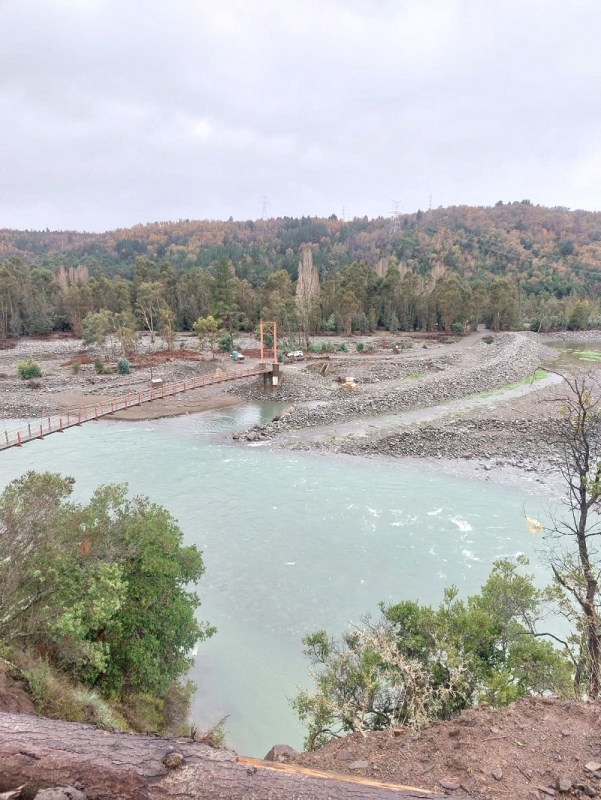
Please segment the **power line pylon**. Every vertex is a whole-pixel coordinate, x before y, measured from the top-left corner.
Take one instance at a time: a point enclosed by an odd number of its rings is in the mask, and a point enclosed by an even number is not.
[[[391,201],[393,204],[393,209],[390,213],[391,219],[390,232],[394,233],[400,230],[401,225],[400,222],[400,210],[401,202],[397,200],[392,199]]]
[[[269,202],[268,196],[262,196],[262,218],[264,221],[267,217],[267,207],[270,203]]]

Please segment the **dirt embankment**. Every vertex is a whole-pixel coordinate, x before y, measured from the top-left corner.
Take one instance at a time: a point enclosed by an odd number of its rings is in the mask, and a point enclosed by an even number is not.
[[[335,739],[319,750],[291,757],[293,762],[311,768],[363,776],[386,782],[406,784],[455,796],[467,796],[497,800],[548,800],[552,797],[596,797],[601,790],[601,704],[587,704],[548,698],[527,697],[507,707],[494,710],[483,704],[476,709],[464,711],[454,720],[435,724],[415,736],[406,730],[356,734],[340,739]]]

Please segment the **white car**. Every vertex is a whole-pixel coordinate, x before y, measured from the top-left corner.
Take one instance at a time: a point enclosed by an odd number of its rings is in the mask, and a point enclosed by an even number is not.
[[[292,359],[299,359],[304,357],[304,352],[299,350],[300,351],[292,351],[288,353],[287,354],[287,358]]]

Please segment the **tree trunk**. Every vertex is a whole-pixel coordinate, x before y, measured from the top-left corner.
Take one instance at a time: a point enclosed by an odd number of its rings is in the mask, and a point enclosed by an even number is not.
[[[422,790],[392,785],[251,759],[239,759],[233,751],[214,749],[186,738],[167,739],[101,731],[91,726],[22,715],[0,714],[0,791],[26,783],[29,797],[40,788],[63,786],[83,787],[89,800],[162,800],[179,797],[189,800],[377,800],[407,800],[442,797]]]

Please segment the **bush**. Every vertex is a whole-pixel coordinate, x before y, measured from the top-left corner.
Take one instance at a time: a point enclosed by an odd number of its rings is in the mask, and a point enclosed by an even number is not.
[[[34,378],[42,378],[42,372],[39,364],[31,359],[19,363],[17,369],[18,377],[24,380],[28,380]]]
[[[106,368],[104,363],[101,357],[95,356],[93,363],[94,367],[97,374],[106,374]]]
[[[223,352],[231,352],[233,347],[232,339],[229,335],[219,339],[218,344],[219,349]],[[273,338],[272,341],[273,344]]]
[[[341,343],[338,349],[341,352],[348,352],[348,348],[346,343],[344,342],[342,343]]]
[[[356,348],[358,352],[363,352],[364,350],[364,344],[363,342],[359,342],[358,344],[357,342]]]
[[[81,364],[79,361],[75,361],[72,365],[72,373],[75,375],[79,374],[81,368]]]
[[[571,662],[564,652],[531,634],[531,619],[538,619],[546,596],[533,584],[533,576],[520,574],[518,570],[529,562],[521,556],[514,560],[498,560],[479,594],[460,601],[456,587],[445,590],[443,602],[437,609],[406,601],[393,605],[380,604],[380,618],[367,618],[337,640],[322,630],[304,638],[305,654],[310,660],[315,692],[302,690],[292,704],[310,732],[305,744],[312,750],[332,737],[358,731],[391,729],[407,726],[416,730],[438,719],[447,719],[483,699],[494,706],[505,705],[527,694],[567,694],[570,690]]]
[[[125,358],[120,358],[117,364],[117,371],[119,375],[128,375],[131,373],[130,364],[129,360]]]
[[[74,481],[56,474],[31,472],[9,484],[0,496],[0,583],[4,588],[0,601],[0,641],[16,640],[48,654],[52,674],[43,671],[30,680],[37,685],[38,703],[43,705],[47,685],[59,671],[110,699],[123,700],[132,695],[148,695],[161,701],[171,686],[189,671],[193,646],[213,633],[213,628],[196,620],[195,611],[201,601],[192,589],[205,570],[200,552],[193,546],[183,546],[183,534],[167,510],[140,496],[129,500],[126,486],[102,486],[95,491],[88,505],[78,505],[69,501]],[[61,717],[77,715],[79,711],[67,708],[73,700],[68,696]],[[82,524],[86,526],[82,542]]]

